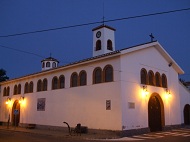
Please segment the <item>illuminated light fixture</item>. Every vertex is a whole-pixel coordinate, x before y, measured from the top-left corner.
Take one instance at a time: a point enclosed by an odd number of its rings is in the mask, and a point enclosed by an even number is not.
[[[169,89],[167,87],[166,89],[166,93],[165,96],[167,100],[169,97],[171,97],[171,94]]]
[[[23,103],[24,101],[24,96],[21,96],[19,100],[19,103]]]
[[[8,97],[6,101],[7,106],[9,103],[10,105],[11,100],[12,99]]]
[[[149,93],[147,89],[147,86],[143,86],[143,92],[142,93],[143,97],[149,96],[148,95]]]

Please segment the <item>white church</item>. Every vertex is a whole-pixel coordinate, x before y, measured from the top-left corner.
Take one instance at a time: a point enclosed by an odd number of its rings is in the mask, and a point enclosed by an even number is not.
[[[41,61],[42,65],[42,71],[6,81],[0,83],[0,122],[5,126],[9,120],[12,125],[21,126],[25,127],[29,124],[34,124],[38,127],[68,127],[62,123],[67,122],[71,127],[75,127],[79,123],[89,129],[102,130],[109,130],[120,131],[127,134],[136,131],[161,131],[170,128],[190,124],[190,91],[183,86],[179,81],[178,74],[184,74],[183,70],[157,41],[150,42],[119,50],[115,50],[115,29],[106,25],[102,25],[93,29],[93,44],[92,48],[93,56],[89,58],[65,65],[61,66],[58,65],[59,61],[51,57],[45,59]]]

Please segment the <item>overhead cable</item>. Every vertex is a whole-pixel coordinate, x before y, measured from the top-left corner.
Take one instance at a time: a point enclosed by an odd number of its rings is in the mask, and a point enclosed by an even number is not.
[[[172,10],[170,11],[160,12],[148,14],[133,16],[121,18],[114,19],[108,20],[99,21],[95,22],[86,23],[73,25],[60,27],[46,29],[33,31],[27,32],[18,33],[14,34],[5,35],[1,35],[0,38],[4,38],[9,37],[18,36],[32,34],[46,32],[52,31],[65,29],[69,28],[73,28],[78,27],[91,25],[96,24],[105,23],[119,21],[123,20],[127,20],[136,18],[140,18],[145,17],[158,15],[167,14],[177,12],[185,11],[190,10],[190,8],[186,8],[184,9]]]

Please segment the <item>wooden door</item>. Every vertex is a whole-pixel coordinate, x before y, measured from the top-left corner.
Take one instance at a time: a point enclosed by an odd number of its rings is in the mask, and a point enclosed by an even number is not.
[[[16,100],[13,105],[12,112],[12,122],[13,126],[18,126],[18,125],[20,121],[20,105],[18,100]]]
[[[160,131],[162,130],[162,126],[161,111],[161,105],[158,98],[156,96],[152,96],[149,101],[148,106],[148,115],[149,127],[151,132],[156,131]]]

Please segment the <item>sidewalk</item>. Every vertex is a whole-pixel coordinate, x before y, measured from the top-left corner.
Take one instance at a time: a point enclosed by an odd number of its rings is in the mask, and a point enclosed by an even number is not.
[[[6,131],[10,131],[17,132],[28,133],[38,135],[44,135],[58,137],[67,138],[76,139],[74,138],[81,139],[93,139],[91,140],[96,139],[113,139],[118,138],[120,137],[117,132],[111,131],[97,132],[99,133],[93,132],[89,132],[86,134],[81,134],[81,136],[76,134],[68,135],[70,134],[64,131],[58,130],[36,129],[29,129],[22,127],[17,127],[9,126],[9,128],[6,127],[8,126],[0,126],[0,132],[1,130]]]

